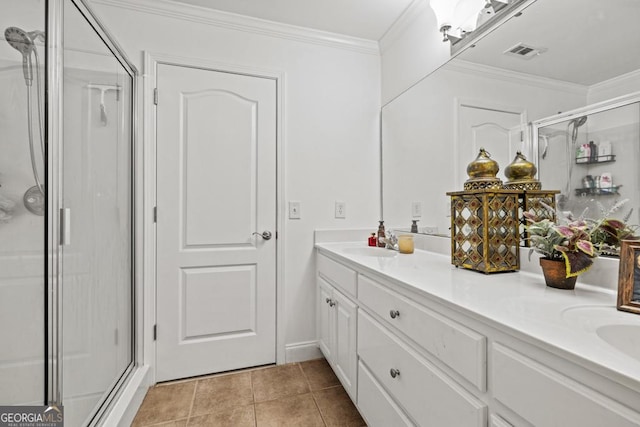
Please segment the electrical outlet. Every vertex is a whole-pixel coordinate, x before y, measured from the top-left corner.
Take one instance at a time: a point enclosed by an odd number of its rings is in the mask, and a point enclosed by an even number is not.
[[[421,218],[422,214],[422,206],[421,202],[417,201],[413,201],[411,204],[411,214],[413,218]]]
[[[338,219],[345,219],[346,217],[346,203],[341,201],[336,201],[335,204],[335,218]]]
[[[423,232],[426,234],[437,234],[438,232],[438,227],[436,226],[427,226],[423,228]]]
[[[289,219],[299,219],[301,218],[300,207],[300,202],[296,201],[290,201],[289,204]]]

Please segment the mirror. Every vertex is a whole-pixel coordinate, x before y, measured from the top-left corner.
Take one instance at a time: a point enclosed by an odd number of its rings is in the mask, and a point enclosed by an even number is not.
[[[480,147],[485,147],[504,170],[519,150],[536,163],[540,146],[533,139],[529,123],[576,110],[640,90],[640,33],[634,30],[640,17],[640,4],[635,0],[614,0],[607,2],[592,0],[538,0],[525,7],[519,16],[514,16],[382,108],[382,215],[388,227],[409,228],[412,219],[419,219],[420,232],[449,235],[450,211],[447,191],[461,190],[466,179],[466,165],[475,158]],[[554,167],[542,166],[539,176],[544,189],[555,189],[566,180],[567,168],[565,164]],[[560,144],[552,150],[566,149],[566,138],[557,138],[550,144]],[[633,182],[640,182],[638,170],[634,168]],[[612,163],[610,172],[615,176],[617,163]],[[637,139],[633,150],[639,151]]]

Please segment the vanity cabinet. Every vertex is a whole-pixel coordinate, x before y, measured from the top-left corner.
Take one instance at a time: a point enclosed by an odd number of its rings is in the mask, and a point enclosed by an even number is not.
[[[378,265],[366,259],[362,264],[354,261],[339,262],[340,256],[331,259],[332,251],[319,251],[317,258],[318,334],[319,346],[369,426],[542,427],[598,427],[603,426],[640,427],[640,383],[628,377],[622,377],[607,368],[607,361],[600,365],[587,363],[573,352],[557,345],[535,339],[511,326],[508,315],[496,322],[447,300],[448,284],[440,287],[440,296],[432,298],[430,276],[417,288],[399,278],[417,275],[401,270],[395,275],[388,273],[393,262]],[[444,258],[438,280],[455,280],[466,275],[449,274],[451,268]],[[439,268],[433,259],[415,259],[420,262],[430,263],[429,268]],[[511,277],[505,277],[505,286],[518,286]],[[515,312],[516,321],[522,317]],[[465,293],[463,301],[470,301]]]
[[[355,401],[357,397],[356,381],[357,375],[356,333],[357,311],[357,304],[338,289],[352,289],[355,294],[356,273],[341,265],[327,258],[318,262],[317,287],[317,334],[319,347],[349,395]]]
[[[640,425],[640,417],[638,413],[605,396],[597,391],[568,377],[561,373],[501,344],[494,344],[492,352],[494,371],[492,381],[494,398],[535,426],[567,426],[598,427],[605,426],[628,427]]]

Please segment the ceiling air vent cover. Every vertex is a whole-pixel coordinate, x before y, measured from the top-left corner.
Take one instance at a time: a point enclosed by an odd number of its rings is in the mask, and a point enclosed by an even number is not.
[[[538,48],[521,43],[519,43],[514,46],[510,48],[503,52],[506,55],[520,58],[525,59],[530,59],[543,53],[548,49],[544,48]]]

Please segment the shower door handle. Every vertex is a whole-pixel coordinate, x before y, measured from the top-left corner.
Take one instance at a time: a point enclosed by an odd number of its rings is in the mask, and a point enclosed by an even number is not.
[[[70,208],[64,208],[60,210],[60,231],[59,229],[60,237],[60,245],[64,246],[65,245],[69,245],[71,242],[71,212]]]

